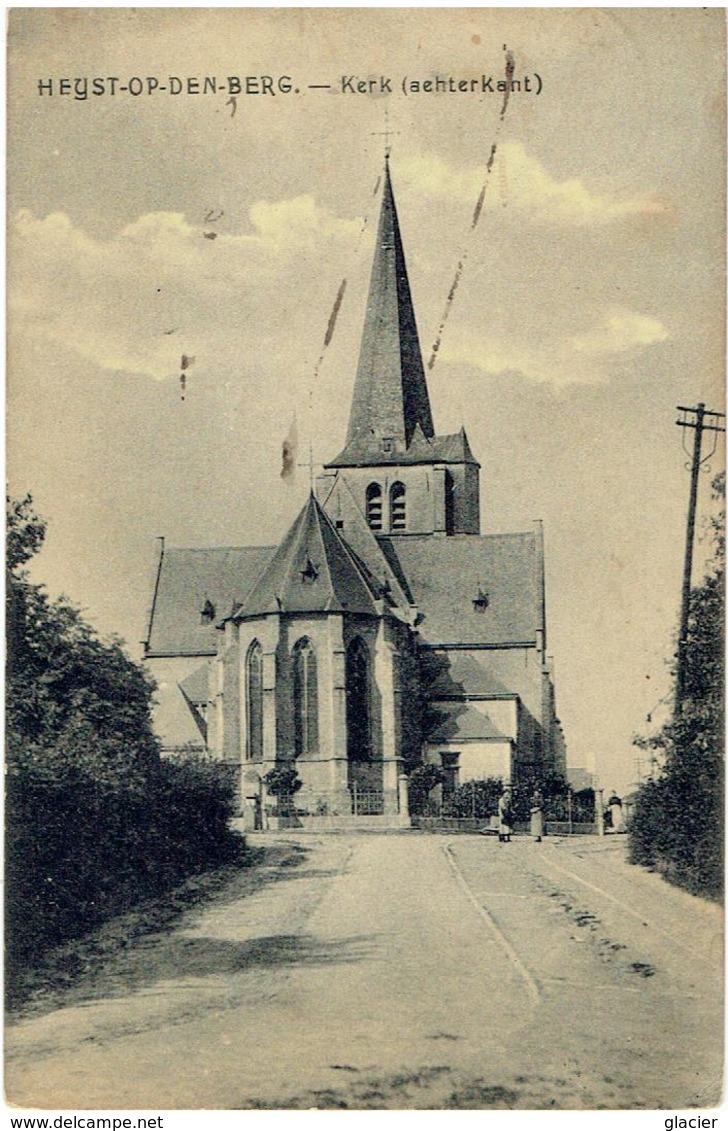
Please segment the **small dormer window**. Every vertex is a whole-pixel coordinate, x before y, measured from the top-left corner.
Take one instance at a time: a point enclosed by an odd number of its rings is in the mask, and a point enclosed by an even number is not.
[[[473,608],[476,613],[485,613],[485,612],[489,605],[489,597],[487,593],[482,590],[482,587],[478,586],[477,594],[473,601]]]
[[[394,450],[394,437],[383,437],[381,441],[381,449],[384,454],[392,454]]]
[[[303,584],[312,584],[317,580],[318,574],[318,570],[309,557],[307,557],[304,568],[300,571]]]
[[[200,610],[200,622],[203,624],[209,624],[215,621],[216,611],[215,607],[209,598],[206,597],[204,602]]]

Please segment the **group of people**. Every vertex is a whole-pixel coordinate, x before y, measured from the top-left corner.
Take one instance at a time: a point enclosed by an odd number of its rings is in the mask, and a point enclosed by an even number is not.
[[[506,843],[510,842],[514,819],[511,787],[505,787],[499,799],[498,806],[499,830],[499,842]],[[530,831],[534,842],[541,842],[544,834],[544,799],[540,790],[536,789],[531,797],[530,806]]]

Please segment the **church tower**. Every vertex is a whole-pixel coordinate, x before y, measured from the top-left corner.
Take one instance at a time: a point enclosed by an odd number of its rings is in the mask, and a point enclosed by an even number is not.
[[[383,195],[354,391],[345,448],[326,467],[318,482],[318,492],[340,527],[345,530],[346,516],[341,509],[341,493],[332,489],[337,476],[342,476],[373,533],[386,535],[479,534],[479,466],[470,449],[464,428],[452,435],[435,435],[413,304],[388,162],[385,166]]]

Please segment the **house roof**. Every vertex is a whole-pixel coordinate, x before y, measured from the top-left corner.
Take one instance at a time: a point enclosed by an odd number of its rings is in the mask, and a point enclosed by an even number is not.
[[[210,671],[209,660],[197,667],[187,678],[177,684],[187,700],[193,705],[206,704],[210,697],[209,683]]]
[[[424,666],[425,677],[427,681],[426,694],[429,699],[463,699],[467,697],[498,698],[517,698],[516,694],[507,688],[493,673],[486,652],[480,653],[476,657],[470,653],[453,652],[446,655],[439,653],[430,653],[428,662]]]
[[[377,614],[375,602],[380,595],[368,578],[365,570],[352,553],[312,493],[308,500],[278,547],[261,575],[236,612],[236,619],[282,611],[293,612],[343,611],[370,614]]]
[[[242,601],[274,554],[275,546],[256,547],[192,549],[163,548],[160,557],[156,586],[145,649],[147,656],[214,654],[216,650],[216,622],[230,613],[234,605]],[[214,618],[203,619],[201,613],[206,600],[210,601],[214,609]]]
[[[420,536],[383,537],[379,540],[390,562],[396,560],[421,617],[418,630],[423,642],[430,645],[495,645],[535,643],[538,631],[544,627],[543,568],[541,538],[534,532],[480,536],[460,535],[446,537]],[[480,594],[487,597],[487,606],[480,612],[473,603]]]
[[[425,437],[432,437],[434,430],[406,264],[389,169],[387,161],[378,230],[345,452],[366,450],[380,452],[382,438],[393,438],[408,447],[418,424]]]
[[[426,736],[427,742],[432,744],[449,742],[499,739],[510,742],[510,737],[502,732],[485,713],[466,703],[447,703],[437,705],[438,720]]]

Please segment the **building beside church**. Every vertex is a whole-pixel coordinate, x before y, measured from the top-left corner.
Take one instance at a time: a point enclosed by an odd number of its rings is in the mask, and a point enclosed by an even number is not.
[[[480,534],[479,466],[463,429],[452,435],[435,434],[390,172],[387,166],[362,339],[345,447],[325,467],[308,499],[278,546],[199,549],[160,548],[143,654],[159,685],[156,725],[165,750],[204,747],[234,774],[243,807],[250,816],[261,777],[274,766],[294,765],[303,784],[296,807],[312,817],[362,813],[388,820],[405,809],[403,777],[424,760],[444,769],[449,789],[469,779],[496,776],[512,781],[525,770],[565,772],[565,751],[547,653],[542,525],[518,534]]]

